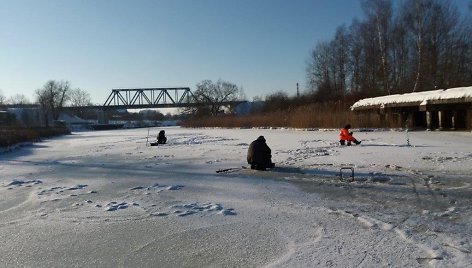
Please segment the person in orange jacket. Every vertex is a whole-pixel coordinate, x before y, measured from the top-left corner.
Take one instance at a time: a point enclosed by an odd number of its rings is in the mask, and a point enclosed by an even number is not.
[[[341,145],[345,145],[347,140],[347,145],[350,146],[351,146],[351,142],[353,142],[357,145],[361,143],[361,141],[358,141],[355,137],[354,139],[353,134],[354,133],[350,132],[351,125],[349,124],[345,125],[340,131],[339,137],[340,141],[339,141]]]

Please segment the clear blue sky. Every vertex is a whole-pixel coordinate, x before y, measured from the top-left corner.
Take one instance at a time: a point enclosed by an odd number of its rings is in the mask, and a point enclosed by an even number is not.
[[[331,39],[337,27],[343,24],[349,25],[354,17],[363,17],[359,0],[126,0],[0,0],[0,89],[7,98],[19,93],[34,101],[34,90],[42,87],[47,80],[69,80],[74,88],[82,88],[91,94],[93,103],[100,104],[104,102],[113,88],[144,87],[166,87],[187,86],[194,90],[197,83],[206,79],[215,81],[221,78],[242,87],[250,100],[255,96],[263,96],[282,89],[291,94],[296,93],[296,82],[300,83],[301,89],[305,87],[305,67],[311,49],[319,42]],[[454,0],[459,6],[466,7],[470,0]]]

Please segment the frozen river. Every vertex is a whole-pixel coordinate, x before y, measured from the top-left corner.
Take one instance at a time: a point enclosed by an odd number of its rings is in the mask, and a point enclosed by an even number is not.
[[[355,137],[363,141],[361,146],[341,147],[337,144],[337,130],[309,131],[282,129],[191,129],[165,128],[169,144],[147,147],[147,139],[154,140],[160,128],[145,129],[85,132],[47,140],[0,153],[0,248],[0,267],[428,267],[470,267],[472,263],[472,177],[472,132],[412,132],[386,131],[354,132]],[[276,168],[267,172],[244,169],[248,144],[260,135],[264,135],[271,149]],[[235,168],[223,174],[215,171],[228,168]],[[354,182],[350,177],[351,167],[354,171]],[[343,171],[343,180],[339,176],[341,167]]]

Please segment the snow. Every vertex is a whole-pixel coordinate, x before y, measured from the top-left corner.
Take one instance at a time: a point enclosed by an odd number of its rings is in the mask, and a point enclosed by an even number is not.
[[[338,130],[252,129],[190,129],[170,127],[165,128],[169,143],[161,146],[146,146],[148,129],[133,129],[76,133],[0,153],[0,240],[0,262],[2,267],[355,267],[470,267],[472,263],[472,227],[472,184],[470,176],[472,169],[472,132],[447,132],[355,131],[354,135],[363,142],[360,146],[339,146],[337,140]],[[271,148],[276,168],[267,172],[244,169],[248,143],[263,134]],[[150,128],[150,137],[155,137],[161,128]],[[215,173],[224,168],[227,172]]]
[[[380,108],[386,106],[390,104],[410,104],[425,105],[432,101],[439,100],[459,100],[463,101],[467,98],[470,103],[472,100],[472,86],[468,87],[464,87],[452,88],[444,90],[442,89],[438,90],[418,92],[402,94],[397,94],[378,97],[373,98],[369,98],[363,99],[358,101],[352,105],[351,110],[360,109],[368,107],[376,106]]]

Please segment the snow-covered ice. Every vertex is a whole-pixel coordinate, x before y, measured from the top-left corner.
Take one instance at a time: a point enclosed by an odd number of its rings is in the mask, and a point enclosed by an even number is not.
[[[0,267],[417,267],[472,267],[472,177],[472,132],[408,132],[396,131],[356,131],[355,136],[363,141],[361,146],[340,147],[337,142],[338,130],[246,129],[190,129],[172,127],[165,128],[169,143],[161,146],[146,146],[148,129],[135,129],[78,133],[0,152],[0,256]],[[264,135],[271,149],[276,168],[266,172],[243,168],[249,143],[260,135]],[[151,137],[155,137],[161,128],[150,128]]]

